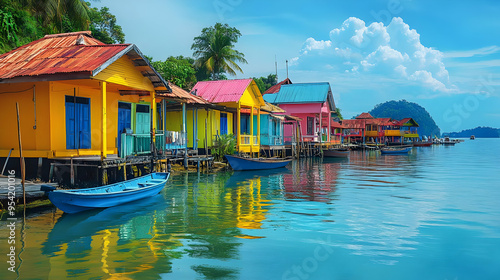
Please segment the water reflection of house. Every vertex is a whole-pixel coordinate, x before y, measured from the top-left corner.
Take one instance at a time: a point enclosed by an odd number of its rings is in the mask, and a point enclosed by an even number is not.
[[[322,202],[329,202],[333,199],[331,195],[336,191],[336,184],[341,163],[340,161],[334,162],[323,162],[323,164],[314,164],[314,159],[299,161],[294,167],[295,169],[293,173],[283,175],[284,179],[284,187],[287,199],[299,199]]]

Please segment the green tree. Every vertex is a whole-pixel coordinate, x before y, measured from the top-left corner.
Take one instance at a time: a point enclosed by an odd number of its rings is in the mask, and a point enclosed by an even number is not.
[[[234,45],[238,40],[241,35],[239,30],[226,24],[217,23],[212,27],[204,28],[200,36],[194,38],[194,42],[190,48],[194,51],[193,55],[196,59],[195,66],[200,68],[204,67],[212,76],[212,80],[220,80],[221,74],[226,73],[230,75],[236,75],[236,71],[243,73],[243,71],[237,63],[247,63],[244,57],[244,54],[234,49]]]
[[[193,65],[194,59],[181,56],[174,57],[170,56],[164,61],[153,61],[150,59],[152,66],[161,74],[164,79],[169,81],[182,88],[189,91],[193,87],[197,81],[196,76],[196,71]]]
[[[107,44],[121,43],[125,43],[125,36],[122,30],[122,27],[116,23],[116,17],[109,12],[109,8],[103,6],[100,10],[94,7],[89,9],[90,24],[89,28],[92,33],[93,37]],[[90,6],[90,2],[86,4]]]
[[[88,13],[89,9],[88,3],[82,0],[23,0],[27,8],[32,11],[33,15],[41,19],[43,26],[54,32],[64,32],[69,30],[65,30],[68,26],[72,29],[81,30],[87,30],[89,26],[90,22]]]
[[[274,74],[270,74],[266,77],[262,77],[258,78],[254,77],[253,78],[262,94],[264,92],[269,88],[277,83],[277,76]]]

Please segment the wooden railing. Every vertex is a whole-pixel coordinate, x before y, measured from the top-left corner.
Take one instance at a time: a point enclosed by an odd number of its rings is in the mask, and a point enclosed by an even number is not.
[[[132,155],[137,155],[151,153],[151,134],[133,134],[121,133],[121,145],[119,153],[120,157],[124,157]],[[187,138],[185,133],[170,131],[158,131],[155,135],[155,146],[157,150],[163,150],[182,149],[186,148],[187,142]]]

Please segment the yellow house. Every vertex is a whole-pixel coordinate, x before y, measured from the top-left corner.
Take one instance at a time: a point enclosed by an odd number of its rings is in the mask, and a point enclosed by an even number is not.
[[[17,130],[16,103],[19,105],[23,152],[24,157],[53,159],[74,157],[95,156],[105,159],[109,155],[117,155],[121,146],[121,135],[124,131],[149,137],[155,134],[157,123],[157,94],[171,92],[168,84],[151,66],[136,46],[132,44],[119,44],[107,45],[93,38],[90,31],[49,35],[0,56],[0,112],[2,137],[0,137],[0,157],[7,157],[12,150],[12,157],[19,157]]]
[[[176,104],[172,104],[165,108],[167,122],[165,124],[166,131],[181,131],[181,137],[185,139],[185,146],[167,144],[167,148],[176,149],[188,148],[193,149],[205,149],[213,146],[215,138],[219,135],[224,134],[232,134],[233,113],[227,111],[222,108],[218,107],[201,97],[187,92],[173,84],[169,84],[172,91],[177,96],[185,99]],[[163,94],[160,96],[170,96],[173,94]]]
[[[192,90],[192,93],[205,99],[221,108],[225,108],[225,110],[233,114],[217,110],[208,111],[206,118],[214,120],[210,126],[207,125],[207,135],[217,135],[228,134],[234,130],[237,138],[237,150],[240,152],[251,153],[258,153],[260,149],[260,108],[265,105],[262,95],[253,79],[239,79],[235,80],[207,81],[198,82]],[[204,124],[198,123],[199,129],[205,134]],[[254,124],[254,115],[257,116],[257,124]]]

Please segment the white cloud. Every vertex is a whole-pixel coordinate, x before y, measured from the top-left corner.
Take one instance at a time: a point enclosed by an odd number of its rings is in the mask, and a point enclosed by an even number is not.
[[[444,55],[439,51],[422,45],[420,41],[420,35],[400,18],[393,18],[388,27],[379,22],[372,23],[368,26],[359,18],[351,17],[343,22],[341,26],[330,31],[328,40],[317,40],[313,38],[307,38],[301,51],[301,61],[305,62],[304,66],[320,63],[332,65],[331,69],[340,73],[346,72],[364,74],[376,74],[413,83],[417,82],[426,88],[441,92],[455,92],[458,88],[449,82],[449,74],[443,62]],[[307,60],[312,60],[316,62],[307,64]],[[321,59],[315,60],[320,55]]]
[[[486,56],[492,54],[494,54],[500,52],[500,47],[496,46],[487,46],[489,47],[485,47],[473,50],[457,51],[453,51],[445,52],[444,55],[447,58],[466,58],[480,56]]]
[[[305,42],[302,49],[301,53],[303,54],[307,54],[309,51],[314,50],[323,50],[328,48],[331,47],[331,41],[326,41],[320,40],[322,41],[317,41],[313,38],[308,38]]]

